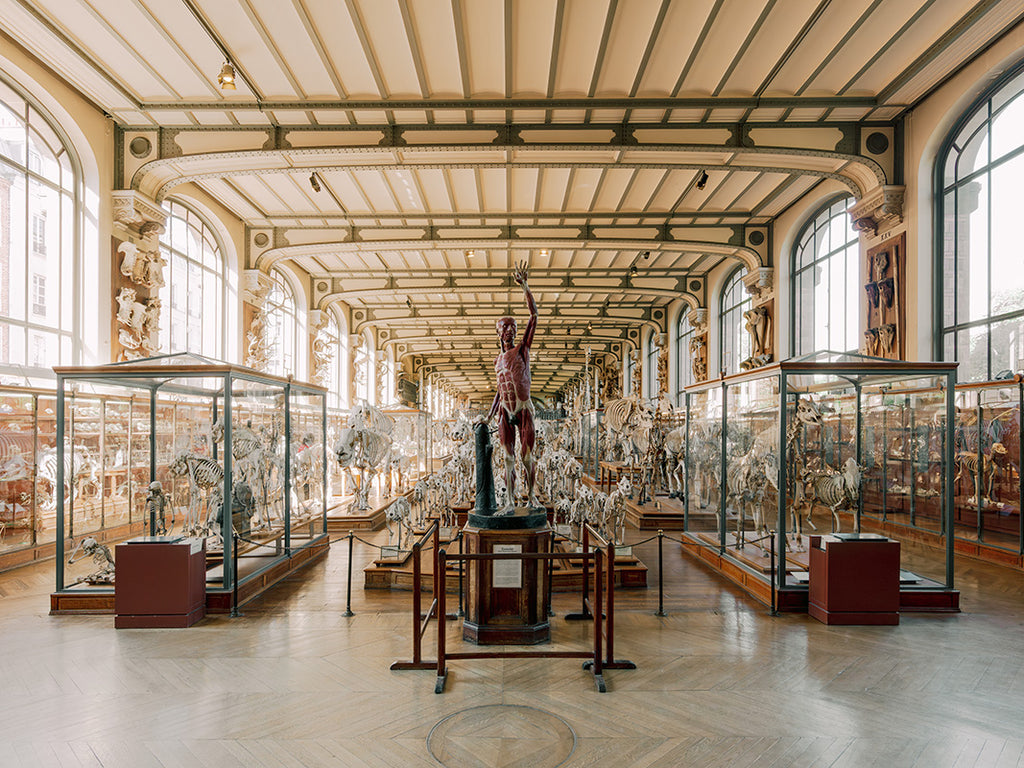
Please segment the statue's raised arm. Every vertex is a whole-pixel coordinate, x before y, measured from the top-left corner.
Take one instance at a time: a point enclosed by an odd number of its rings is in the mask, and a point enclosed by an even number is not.
[[[520,346],[527,350],[531,347],[536,328],[538,315],[537,306],[527,283],[527,276],[526,261],[518,263],[512,273],[514,281],[523,288],[526,302],[530,313],[530,318],[524,331]]]

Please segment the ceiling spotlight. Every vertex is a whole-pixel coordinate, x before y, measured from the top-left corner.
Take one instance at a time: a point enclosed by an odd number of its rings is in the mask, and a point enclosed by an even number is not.
[[[699,178],[696,183],[696,187],[698,190],[702,190],[706,187],[709,177],[706,170],[702,170]]]
[[[543,257],[547,257],[551,254],[549,249],[541,249],[540,252],[540,256]]]
[[[629,269],[629,274],[632,275],[636,274],[638,270],[636,265],[632,264]]]
[[[406,305],[411,309],[413,306],[412,302],[410,297],[407,296],[406,301]]]
[[[235,70],[230,61],[226,61],[222,67],[217,79],[221,89],[228,90],[236,90],[236,83],[235,85],[236,75]]]
[[[592,331],[592,322],[588,322],[586,329],[588,333]]]
[[[648,259],[650,256],[650,251],[643,251],[641,255],[644,259]]]
[[[471,249],[472,250],[467,250],[466,253],[467,258],[474,258],[476,255],[476,251]]]
[[[313,172],[309,178],[309,182],[314,192],[321,192],[321,186],[316,172]]]

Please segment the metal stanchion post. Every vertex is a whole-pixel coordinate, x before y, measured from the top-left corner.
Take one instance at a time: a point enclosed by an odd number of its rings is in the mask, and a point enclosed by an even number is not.
[[[232,531],[233,549],[233,558],[234,564],[233,575],[232,606],[230,614],[231,618],[240,617],[244,615],[238,610],[238,592],[239,572],[238,549],[238,536],[237,532]]]
[[[349,617],[355,615],[351,609],[351,592],[352,572],[353,550],[353,542],[354,538],[353,531],[348,531],[348,567],[347,592],[346,609],[342,616]]]
[[[658,580],[659,602],[659,608],[655,615],[661,617],[668,616],[664,609],[663,581],[663,543],[664,533],[663,529],[658,529]]]

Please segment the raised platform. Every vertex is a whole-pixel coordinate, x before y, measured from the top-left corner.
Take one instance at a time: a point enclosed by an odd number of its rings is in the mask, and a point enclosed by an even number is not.
[[[770,557],[765,565],[764,558],[748,547],[738,551],[727,547],[725,554],[719,552],[717,538],[710,543],[704,534],[683,534],[681,539],[683,552],[724,577],[764,604],[771,606]],[[926,578],[920,578],[915,584],[900,584],[900,610],[908,612],[933,612],[954,613],[960,611],[958,590],[946,590],[942,584]],[[787,570],[786,587],[776,591],[776,609],[781,612],[808,612],[808,587],[799,574],[807,572],[808,553],[787,552]]]
[[[682,500],[657,495],[654,501],[641,505],[634,500],[626,500],[626,518],[631,525],[642,531],[680,531],[684,530],[684,504]],[[716,511],[710,509],[700,510],[690,510],[689,517],[689,531],[712,531],[718,528],[718,516]]]
[[[277,583],[327,554],[330,544],[329,536],[323,535],[300,549],[294,549],[291,556],[278,562],[239,584],[238,597],[240,605],[264,592]],[[115,614],[115,597],[113,589],[102,590],[82,584],[80,589],[50,593],[50,614]],[[206,613],[227,613],[231,611],[232,591],[221,589],[208,589],[206,596]]]
[[[370,499],[370,509],[358,512],[347,512],[348,506],[353,497],[349,496],[335,496],[328,499],[327,522],[326,528],[329,533],[346,533],[350,530],[377,530],[385,525],[385,509],[399,497],[395,496],[384,499]]]

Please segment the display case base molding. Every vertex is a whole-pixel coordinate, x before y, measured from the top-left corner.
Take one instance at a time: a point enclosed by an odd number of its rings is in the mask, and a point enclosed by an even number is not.
[[[238,594],[239,606],[267,591],[279,582],[318,560],[327,554],[330,544],[329,537],[325,535],[294,551],[290,557],[282,560],[239,585]],[[82,589],[50,593],[50,615],[115,614],[115,596],[113,590],[101,591]],[[232,590],[208,589],[206,596],[206,614],[230,613],[232,604]]]
[[[984,542],[957,537],[954,542],[954,550],[957,555],[1018,570],[1024,572],[1024,556],[1016,552]],[[923,529],[911,527],[891,520],[884,521],[863,519],[862,529],[896,537],[906,541],[912,541],[941,550],[944,546],[943,539],[938,533]]]
[[[717,548],[707,546],[702,537],[683,534],[681,539],[683,552],[739,587],[755,599],[767,606],[771,605],[771,585],[767,577],[768,573],[763,567],[754,569],[738,561],[733,550],[726,555],[720,554]],[[925,587],[900,585],[900,612],[951,613],[960,612],[960,596],[958,590],[945,590],[939,582],[929,582]],[[808,590],[803,587],[787,588],[776,590],[776,610],[780,612],[808,612]]]
[[[346,533],[350,530],[377,530],[384,526],[386,508],[394,501],[394,497],[381,504],[370,509],[357,513],[344,512],[344,507],[348,502],[342,502],[335,498],[328,501],[328,508],[326,529],[330,533]]]

